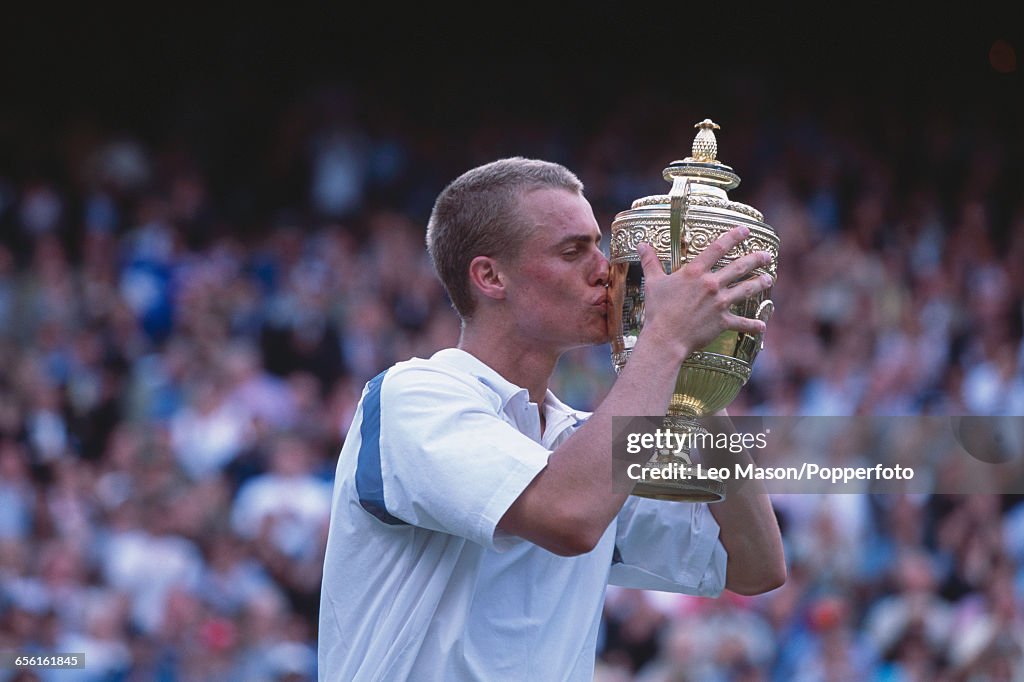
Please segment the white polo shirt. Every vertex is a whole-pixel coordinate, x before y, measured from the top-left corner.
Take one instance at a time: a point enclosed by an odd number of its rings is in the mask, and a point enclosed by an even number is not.
[[[446,349],[427,360],[415,359],[398,364],[367,383],[338,463],[322,586],[319,637],[319,677],[321,681],[470,680],[592,680],[597,636],[607,583],[714,597],[724,588],[726,553],[718,539],[718,527],[705,505],[630,498],[591,553],[565,558],[497,530],[497,524],[514,500],[544,467],[551,452],[589,416],[572,410],[548,392],[544,402],[546,429],[541,435],[538,409],[524,389],[510,383],[473,356],[459,349]]]

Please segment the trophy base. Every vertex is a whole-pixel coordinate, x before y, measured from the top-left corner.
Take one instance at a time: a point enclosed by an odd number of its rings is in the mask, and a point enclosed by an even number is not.
[[[724,483],[717,479],[704,478],[697,480],[653,481],[643,481],[636,484],[633,489],[631,494],[635,496],[659,500],[682,502],[712,503],[722,501],[726,496]]]
[[[699,467],[693,467],[690,445],[682,445],[676,452],[666,449],[656,451],[650,461],[643,467],[641,477],[632,490],[632,495],[653,499],[673,501],[712,503],[722,501],[726,496],[725,482],[709,475]],[[706,430],[698,423],[693,415],[673,411],[664,418],[663,429],[674,434],[707,434]]]

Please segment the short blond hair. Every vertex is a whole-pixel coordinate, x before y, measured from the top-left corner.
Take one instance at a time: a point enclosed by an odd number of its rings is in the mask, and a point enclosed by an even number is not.
[[[543,188],[561,189],[582,194],[583,185],[576,175],[560,164],[519,157],[512,157],[495,161],[470,170],[455,179],[439,194],[432,211],[427,228],[426,243],[433,265],[447,292],[454,308],[464,321],[473,316],[476,304],[469,281],[469,265],[476,256],[516,259],[530,232],[521,211],[521,200],[524,193]]]

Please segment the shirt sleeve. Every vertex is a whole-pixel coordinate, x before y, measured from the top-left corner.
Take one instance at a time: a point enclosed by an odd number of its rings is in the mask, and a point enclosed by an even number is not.
[[[524,489],[547,464],[551,451],[523,434],[500,415],[498,402],[470,382],[430,368],[412,368],[390,371],[383,381],[380,399],[379,434],[368,434],[378,437],[380,478],[385,512],[406,523],[463,537],[500,552],[520,540],[496,531],[498,522]]]
[[[705,504],[653,500],[630,496],[617,517],[615,549],[609,582],[624,587],[665,591],[712,597],[719,595],[725,586],[727,552],[719,540],[719,526]]]

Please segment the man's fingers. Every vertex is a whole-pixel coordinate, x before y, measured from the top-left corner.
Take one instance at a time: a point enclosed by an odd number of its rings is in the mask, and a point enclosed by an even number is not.
[[[707,271],[711,271],[717,262],[746,238],[749,234],[749,228],[742,226],[738,226],[724,233],[711,243],[692,261],[692,265]]]
[[[637,250],[643,270],[645,279],[649,280],[660,275],[664,276],[665,273],[657,254],[656,249],[647,243],[642,242],[637,245]]]
[[[752,272],[759,267],[763,268],[770,264],[771,257],[769,253],[765,252],[757,252],[748,254],[729,263],[717,271],[721,281],[727,285],[738,280],[744,279]]]
[[[770,275],[760,275],[751,278],[732,286],[727,289],[728,297],[732,303],[736,303],[740,302],[770,288],[774,282]]]
[[[736,315],[729,315],[726,319],[726,325],[728,329],[753,335],[763,333],[766,329],[766,323],[760,320]]]

